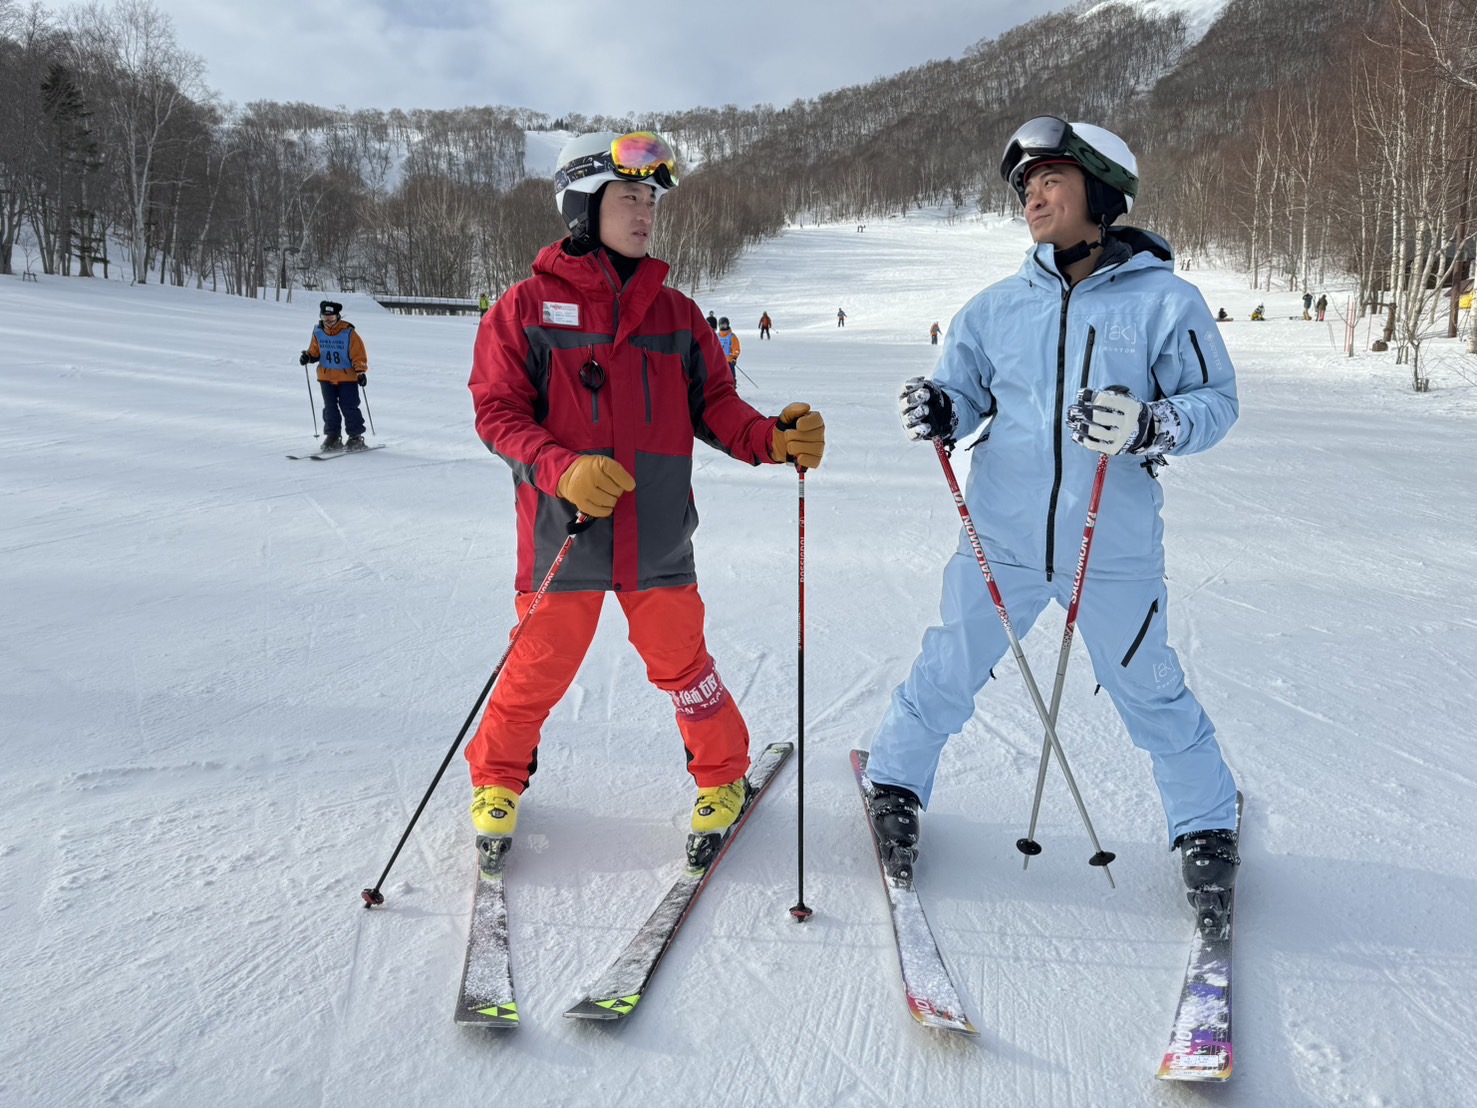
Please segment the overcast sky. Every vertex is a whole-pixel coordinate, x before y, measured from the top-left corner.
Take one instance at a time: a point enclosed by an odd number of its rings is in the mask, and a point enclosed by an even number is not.
[[[771,104],[778,106],[903,70],[929,60],[961,56],[967,47],[1035,17],[1067,7],[1073,0],[850,0],[759,0],[719,6],[696,0],[652,0],[642,5],[601,0],[323,0],[154,0],[172,18],[180,45],[206,60],[208,84],[230,102],[299,100],[327,107],[401,109],[497,104],[557,113],[631,114],[705,106]]]

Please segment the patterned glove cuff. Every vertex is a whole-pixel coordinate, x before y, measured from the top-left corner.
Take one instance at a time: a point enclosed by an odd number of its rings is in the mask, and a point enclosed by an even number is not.
[[[1146,444],[1131,452],[1137,455],[1152,457],[1161,457],[1172,452],[1179,442],[1183,434],[1183,425],[1178,411],[1168,399],[1162,399],[1148,404],[1153,426],[1152,432]]]

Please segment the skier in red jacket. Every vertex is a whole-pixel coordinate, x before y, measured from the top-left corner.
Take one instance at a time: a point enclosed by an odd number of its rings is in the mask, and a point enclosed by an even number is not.
[[[596,629],[605,593],[614,591],[651,682],[670,694],[698,794],[691,821],[694,834],[725,831],[737,817],[747,793],[749,730],[707,651],[692,546],[698,519],[690,482],[695,438],[749,464],[819,465],[824,448],[824,420],[804,403],[789,404],[779,418],[763,416],[739,397],[722,347],[693,300],[664,284],[669,266],[647,254],[658,199],[677,184],[676,160],[667,142],[652,132],[583,135],[564,146],[555,178],[555,201],[571,235],[539,252],[532,277],[508,289],[480,324],[470,382],[479,437],[513,470],[517,524],[516,607],[522,617],[578,510],[598,521],[579,536],[504,668],[467,753],[474,788],[473,821],[480,835],[511,835],[521,795],[534,771],[542,724],[574,679]]]

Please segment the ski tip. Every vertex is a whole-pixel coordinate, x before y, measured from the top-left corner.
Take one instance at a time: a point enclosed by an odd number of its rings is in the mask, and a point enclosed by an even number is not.
[[[1225,1082],[1231,1077],[1233,1060],[1231,1044],[1214,1044],[1210,1049],[1185,1052],[1171,1051],[1165,1055],[1156,1077],[1161,1080],[1193,1082]]]
[[[641,998],[641,993],[628,996],[602,999],[585,998],[564,1013],[567,1018],[612,1021],[622,1019],[632,1012]]]
[[[492,1027],[502,1029],[515,1029],[521,1025],[516,1003],[510,1003],[472,1009],[462,1009],[457,1012],[456,1024],[465,1026]]]
[[[977,1037],[978,1031],[963,1012],[939,1007],[925,997],[909,995],[908,1006],[915,1020],[921,1025],[932,1030],[948,1031]]]

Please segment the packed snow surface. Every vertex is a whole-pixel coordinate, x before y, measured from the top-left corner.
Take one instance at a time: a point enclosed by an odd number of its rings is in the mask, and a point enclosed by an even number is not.
[[[375,452],[323,464],[283,458],[313,445],[312,397],[296,354],[307,342],[319,294],[278,302],[116,281],[0,278],[0,595],[5,774],[0,784],[0,1104],[21,1108],[67,1105],[723,1105],[729,1108],[1037,1105],[1450,1106],[1471,1104],[1477,777],[1471,754],[1477,642],[1474,360],[1456,343],[1427,344],[1431,391],[1417,394],[1392,354],[1368,354],[1365,321],[1345,356],[1341,289],[1326,325],[1298,320],[1300,291],[1252,293],[1244,273],[1202,267],[1183,273],[1238,320],[1223,329],[1239,373],[1243,417],[1222,445],[1165,469],[1172,638],[1246,796],[1235,966],[1236,1074],[1212,1092],[1157,1081],[1192,931],[1151,778],[1076,645],[1058,729],[1118,885],[1105,882],[1060,774],[1053,768],[1029,871],[1013,844],[1026,831],[1042,730],[1011,659],[1002,660],[969,728],[945,750],[916,880],[979,1040],[917,1029],[904,1004],[887,908],[846,753],[864,747],[931,620],[959,521],[933,451],[900,434],[897,383],[934,366],[927,328],[1018,265],[1028,239],[1019,222],[913,213],[905,219],[794,229],[752,251],[700,304],[734,320],[744,341],[742,391],[765,412],[804,399],[825,413],[831,442],[823,466],[806,477],[805,876],[811,922],[795,924],[797,775],[793,758],[729,851],[637,1011],[618,1027],[562,1017],[641,924],[679,870],[692,788],[667,697],[649,686],[612,604],[576,684],[551,718],[505,872],[522,1027],[498,1034],[453,1025],[475,868],[465,763],[455,758],[385,884],[383,908],[361,906],[504,646],[511,625],[514,539],[510,472],[475,439],[466,384],[476,319],[392,316],[361,295],[341,298],[369,348]],[[699,446],[697,555],[712,650],[759,743],[796,735],[798,483],[793,469],[751,468]],[[1062,629],[1055,609],[1024,640],[1037,680],[1050,680]],[[1244,322],[1264,298],[1268,322]]]

